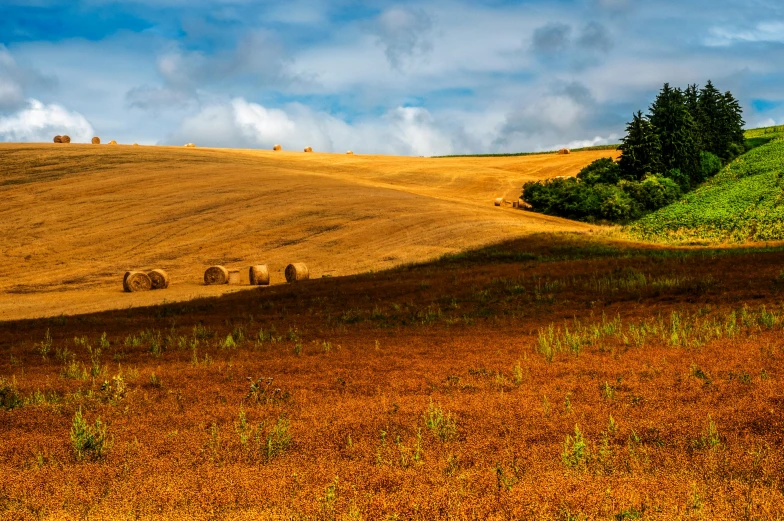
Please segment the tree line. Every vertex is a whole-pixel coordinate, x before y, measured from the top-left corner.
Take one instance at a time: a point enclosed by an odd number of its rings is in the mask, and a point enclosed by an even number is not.
[[[684,90],[665,84],[645,115],[639,110],[626,127],[626,134],[618,148],[622,154],[617,162],[609,158],[597,160],[579,172],[577,177],[525,183],[521,198],[530,205],[533,211],[586,221],[605,220],[615,222],[627,222],[675,201],[719,171],[723,165],[745,152],[742,111],[739,103],[729,91],[722,94],[709,80],[703,88],[691,84]]]

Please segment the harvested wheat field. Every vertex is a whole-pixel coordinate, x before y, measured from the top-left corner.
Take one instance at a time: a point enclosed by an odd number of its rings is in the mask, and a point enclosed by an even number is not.
[[[283,268],[293,261],[306,263],[313,277],[345,275],[423,260],[534,232],[592,231],[590,225],[493,206],[495,197],[516,200],[525,181],[573,174],[592,161],[615,153],[604,151],[489,158],[424,158],[169,147],[4,144],[0,146],[0,196],[4,200],[0,212],[0,253],[5,261],[0,268],[0,320],[87,312],[176,301],[242,290],[242,286],[203,286],[203,272],[215,263],[239,270],[246,280],[249,266],[261,263],[269,265],[272,284],[284,283]],[[123,293],[122,276],[128,270],[148,271],[163,267],[172,279],[166,291]]]
[[[0,323],[0,507],[0,519],[365,520],[395,519],[678,520],[775,520],[784,518],[784,306],[784,248],[678,249],[628,245],[582,234],[535,234],[514,241],[376,273],[305,281],[195,301],[88,315]]]

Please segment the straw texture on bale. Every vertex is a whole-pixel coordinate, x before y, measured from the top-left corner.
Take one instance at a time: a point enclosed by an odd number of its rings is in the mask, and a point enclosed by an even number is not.
[[[125,274],[123,282],[123,287],[124,291],[129,292],[146,291],[152,289],[152,283],[150,277],[145,273],[137,271],[130,271]]]
[[[240,271],[235,269],[236,270],[229,270],[228,273],[228,284],[232,285],[236,285],[240,284],[241,280],[240,279]]]
[[[254,266],[250,266],[249,271],[249,280],[251,285],[269,285],[270,279],[269,271],[266,265],[256,265]]]
[[[62,136],[61,137],[61,143],[66,143],[66,144],[71,142],[71,138],[69,136],[65,135],[64,135]]]
[[[92,138],[91,143],[94,144],[100,144],[101,142],[100,138],[96,136]]]
[[[288,265],[285,269],[285,274],[286,280],[290,283],[303,280],[309,280],[309,271],[307,267],[304,263],[293,263]]]
[[[503,202],[503,198],[496,198],[494,202],[494,205],[497,206],[501,206]]]
[[[306,147],[304,150],[304,152],[313,152],[312,147]]]
[[[565,155],[570,154],[570,150],[567,148],[563,148],[559,150],[558,153],[559,154]]]
[[[205,271],[204,278],[204,282],[208,285],[227,284],[229,279],[229,272],[225,267],[218,265],[209,268]]]
[[[276,143],[273,147],[274,152],[275,151],[279,151],[283,149],[282,148],[281,145],[277,144]]]
[[[56,143],[61,143],[61,137],[60,135],[56,135],[54,138],[53,142]]]
[[[112,140],[107,144],[112,145],[117,145],[117,142],[114,140]]]
[[[168,288],[170,281],[169,274],[168,276],[167,272],[161,269],[155,269],[149,272],[148,272],[152,285],[151,289],[155,290],[158,289],[164,289]]]

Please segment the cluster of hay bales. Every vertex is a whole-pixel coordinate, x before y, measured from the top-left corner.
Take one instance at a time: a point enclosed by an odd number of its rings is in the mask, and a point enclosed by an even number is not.
[[[135,292],[162,289],[168,288],[170,281],[168,274],[163,269],[156,269],[147,272],[132,270],[125,273],[123,280],[123,289],[127,292]]]
[[[71,142],[71,138],[69,136],[65,135],[56,135],[53,140],[54,143],[58,143],[67,144]]]
[[[569,149],[567,148],[563,148],[558,151],[558,154],[565,155],[567,155],[571,153]]]
[[[240,270],[230,269],[220,265],[208,267],[204,274],[204,281],[205,285],[222,285],[226,284],[233,285],[240,284]],[[267,265],[254,265],[249,267],[248,272],[248,276],[249,284],[255,286],[266,286],[270,284],[270,273]],[[308,280],[310,276],[307,266],[303,263],[294,263],[288,265],[285,269],[285,275],[287,282],[291,283],[297,281]]]
[[[185,147],[192,148],[196,146],[194,143],[188,143],[183,146]]]

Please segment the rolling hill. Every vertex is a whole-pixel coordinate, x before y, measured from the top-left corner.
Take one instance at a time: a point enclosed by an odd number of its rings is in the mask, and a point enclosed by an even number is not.
[[[423,158],[189,148],[36,144],[4,144],[0,146],[0,224],[2,265],[0,269],[0,320],[86,312],[154,304],[237,291],[238,286],[206,287],[201,282],[204,269],[215,262],[240,269],[254,263],[269,263],[274,284],[284,282],[282,271],[288,262],[306,262],[316,277],[357,273],[422,260],[534,232],[588,232],[594,228],[586,224],[493,206],[494,197],[517,199],[524,181],[573,174],[595,159],[615,153],[606,151],[587,151],[564,156],[550,154],[514,157],[476,158]],[[172,286],[168,291],[133,294],[121,293],[121,275],[126,269],[162,267],[172,275]]]
[[[645,240],[671,242],[693,242],[698,241],[725,242],[766,241],[784,240],[784,138],[780,132],[765,132],[766,128],[747,133],[747,138],[755,148],[730,163],[715,176],[696,190],[687,194],[679,201],[644,217],[627,228],[632,236]]]

